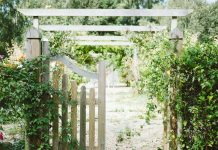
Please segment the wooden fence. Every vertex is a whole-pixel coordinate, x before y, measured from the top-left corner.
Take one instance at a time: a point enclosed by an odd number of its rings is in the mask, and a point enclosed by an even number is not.
[[[77,85],[76,81],[69,82],[66,73],[61,77],[61,71],[59,70],[54,71],[52,80],[54,89],[60,89],[59,84],[62,80],[62,89],[63,97],[61,102],[60,97],[54,96],[55,108],[55,112],[59,112],[60,107],[62,112],[61,115],[61,135],[59,135],[59,126],[60,128],[59,114],[55,115],[55,118],[53,122],[52,136],[53,136],[52,144],[53,150],[59,150],[57,149],[65,150],[69,149],[69,145],[64,138],[68,137],[67,129],[69,129],[68,125],[70,122],[71,137],[69,137],[75,141],[79,141],[79,148],[93,150],[97,149],[101,150],[105,150],[105,129],[106,107],[105,98],[106,90],[105,92],[106,87],[105,66],[105,62],[103,61],[99,63],[98,73],[89,72],[79,68],[69,58],[65,56],[56,56],[50,60],[56,61],[60,61],[68,67],[71,71],[76,73],[87,78],[98,79],[98,97],[95,96],[95,88],[90,88],[88,97],[85,85],[81,87],[80,94],[78,92]],[[98,110],[98,135],[96,135],[95,124],[96,113],[95,111],[97,106]],[[86,145],[86,126],[89,125],[89,131],[88,135],[89,139],[89,143],[90,144]],[[87,117],[86,107],[89,106],[89,116]],[[80,109],[80,115],[79,117],[77,109]],[[97,136],[98,142],[95,143],[95,139]],[[68,107],[71,108],[69,113]],[[70,83],[70,91],[68,83]],[[78,126],[80,127],[79,132],[78,131]],[[88,124],[87,119],[89,122]]]
[[[68,137],[67,129],[69,129],[68,124],[70,124],[70,128],[71,132],[70,137],[75,141],[79,141],[79,148],[84,149],[94,150],[99,148],[96,141],[96,128],[95,124],[96,112],[95,108],[100,106],[96,97],[95,96],[95,88],[90,88],[88,93],[85,86],[82,86],[80,90],[78,89],[76,81],[68,82],[68,75],[64,74],[61,80],[60,73],[56,70],[53,74],[53,85],[55,89],[59,89],[59,84],[62,80],[62,90],[64,98],[62,100],[56,96],[54,96],[54,100],[56,105],[55,109],[58,114],[60,107],[61,109],[61,126],[59,119],[59,115],[57,114],[53,122],[53,128],[52,130],[53,140],[52,142],[53,150],[59,150],[57,149],[66,150],[70,149],[68,144],[65,138]],[[89,142],[86,146],[86,133],[87,135],[86,126],[88,125],[89,133],[88,131]],[[98,133],[98,139],[102,138],[100,136],[105,133]],[[89,116],[88,117],[86,109],[88,106],[89,113],[88,111]],[[59,134],[59,125],[61,128],[61,134]],[[102,114],[99,114],[98,118],[102,118]],[[70,82],[70,90],[68,84]],[[72,109],[68,110],[69,106]],[[79,117],[78,114],[78,108],[79,110]]]
[[[70,149],[66,137],[69,137],[68,132],[70,128],[71,132],[70,137],[74,141],[78,141],[79,149],[85,149],[94,150],[96,149],[101,150],[105,150],[105,116],[106,118],[105,109],[106,109],[105,102],[105,79],[105,62],[100,62],[99,65],[98,73],[94,73],[83,70],[76,66],[68,57],[64,56],[56,56],[50,60],[56,61],[60,61],[68,67],[71,71],[76,73],[87,78],[98,79],[98,97],[96,97],[96,92],[94,88],[89,89],[89,93],[84,85],[79,91],[76,81],[68,81],[68,76],[65,74],[61,75],[61,70],[56,70],[53,72],[52,79],[54,90],[62,89],[63,97],[62,99],[56,95],[54,95],[55,108],[55,112],[57,112],[53,121],[52,136],[52,144],[53,150],[66,150]],[[96,133],[95,118],[96,120],[96,111],[96,107],[98,111],[98,136]],[[61,110],[61,122],[59,119],[59,110]],[[87,145],[86,138],[87,133],[89,138],[88,140],[89,142]],[[86,108],[88,107],[89,112],[87,114]],[[61,89],[59,83],[62,83],[62,87]],[[89,132],[86,131],[88,125]],[[97,136],[98,142],[95,141]],[[61,129],[61,135],[60,133],[59,129]],[[79,110],[79,116],[78,113],[78,108]],[[70,107],[70,110],[67,109]],[[70,124],[70,127],[67,125]],[[70,82],[70,86],[68,85]],[[89,116],[86,115],[89,114]]]
[[[60,62],[73,72],[81,76],[89,79],[93,79],[98,80],[98,90],[96,91],[98,94],[96,98],[95,89],[91,88],[89,92],[86,91],[86,87],[82,85],[81,90],[77,89],[76,81],[68,82],[68,76],[59,70],[54,70],[52,77],[53,88],[57,90],[62,89],[63,97],[59,97],[58,95],[54,95],[53,97],[55,105],[55,112],[57,112],[52,122],[52,150],[70,150],[69,138],[73,139],[78,142],[79,147],[73,149],[105,150],[105,145],[106,105],[105,101],[106,97],[106,65],[104,61],[99,62],[98,67],[98,73],[87,71],[78,67],[71,59],[66,56],[56,56],[51,58],[50,57],[50,61]],[[39,56],[42,54],[45,55],[50,55],[49,50],[49,42],[41,40],[40,32],[36,29],[33,28],[27,31],[26,42],[26,57],[30,60]],[[42,82],[48,82],[50,77],[49,72],[49,66],[45,72],[40,80]],[[89,144],[86,144],[86,134],[87,136],[86,127],[89,124],[89,129],[88,138]],[[95,129],[95,121],[97,115],[98,130]],[[88,105],[89,115],[87,118],[87,113],[86,109]],[[79,117],[77,113],[77,109],[80,109]],[[62,87],[59,87],[60,83],[62,83]],[[59,110],[61,110],[61,115],[59,115]],[[98,114],[96,114],[95,110],[98,110]],[[71,87],[69,89],[69,82]],[[71,132],[69,135],[69,128]],[[97,131],[98,135],[94,132]],[[68,108],[72,108],[69,111]],[[61,116],[61,119],[58,117]],[[49,63],[49,61],[45,63]],[[87,124],[87,120],[89,121]],[[68,126],[70,123],[70,127]]]

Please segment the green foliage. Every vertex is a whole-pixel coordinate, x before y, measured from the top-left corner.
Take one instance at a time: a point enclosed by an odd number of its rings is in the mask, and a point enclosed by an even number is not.
[[[184,149],[213,149],[217,147],[218,143],[216,139],[217,133],[218,105],[217,107],[218,99],[218,46],[214,43],[210,43],[204,44],[197,44],[196,46],[187,48],[179,61],[179,66],[178,64],[177,71],[180,76],[180,85],[179,92],[180,98],[177,103],[177,107],[183,120],[183,126],[182,141]]]
[[[20,65],[10,63],[5,61],[0,64],[0,90],[1,88],[0,97],[0,114],[2,123],[7,123],[8,121],[12,121],[25,120],[27,126],[26,128],[28,137],[38,136],[37,139],[43,139],[44,141],[48,141],[49,135],[44,132],[43,135],[38,135],[38,131],[43,131],[47,129],[49,130],[49,124],[54,116],[52,112],[54,104],[53,106],[52,96],[55,92],[52,88],[49,83],[42,83],[38,80],[43,73],[42,70],[47,66],[42,64],[48,59],[45,57],[39,57],[31,61],[23,61]],[[48,149],[49,145],[47,143],[43,143],[43,145],[37,145],[44,149]]]
[[[216,43],[209,41],[205,44],[202,43],[191,46],[189,42],[185,42],[184,52],[182,54],[180,58],[174,54],[173,46],[166,36],[160,34],[158,35],[141,35],[137,38],[134,39],[143,50],[140,55],[140,59],[143,60],[140,65],[144,69],[140,69],[141,81],[139,81],[139,89],[148,93],[153,102],[147,104],[146,120],[149,121],[156,108],[155,100],[159,101],[161,108],[164,103],[168,101],[175,91],[169,90],[169,87],[174,87],[176,84],[176,94],[175,108],[182,118],[183,122],[183,131],[180,139],[182,144],[182,149],[212,149],[216,148],[218,144],[216,139],[217,133],[217,123],[218,115],[217,117],[218,83],[217,85],[218,77],[218,47]],[[145,62],[145,58],[147,58]]]
[[[50,41],[51,51],[52,55],[66,55],[77,62],[79,66],[80,65],[81,65],[89,70],[96,71],[96,67],[97,63],[101,60],[107,60],[109,64],[110,65],[111,65],[120,72],[125,82],[129,82],[133,81],[133,77],[128,74],[131,72],[132,56],[133,55],[132,48],[115,46],[86,46],[76,45],[75,42],[65,38],[65,37],[70,36],[70,34],[62,33],[57,33],[52,35]],[[72,76],[73,80],[77,79],[82,81],[82,80],[79,76],[75,75]]]
[[[24,150],[24,141],[22,140],[20,141],[18,141],[12,144],[10,143],[0,143],[0,149],[3,150]]]
[[[208,6],[202,7],[201,9],[195,10],[193,14],[191,15],[190,19],[189,28],[191,31],[191,33],[198,33],[199,35],[199,39],[203,42],[210,40],[210,38],[214,38],[217,37],[218,30],[217,26],[218,22],[218,2],[217,2],[213,4]]]
[[[124,130],[119,132],[117,136],[117,143],[120,143],[124,141],[124,140],[128,140],[135,136],[140,136],[140,132],[136,131],[135,129],[131,129],[128,127],[127,126]]]
[[[184,8],[193,9],[193,12],[189,15],[185,17],[178,18],[179,22],[179,26],[184,29],[188,30],[190,33],[195,34],[197,35],[199,40],[202,42],[210,41],[211,38],[217,38],[218,28],[217,30],[218,18],[218,1],[215,2],[211,4],[209,4],[204,0],[191,0],[187,1],[175,0],[168,0],[167,4],[168,8]],[[161,19],[162,21],[165,19]]]
[[[14,47],[13,46],[13,43],[18,42],[18,43],[22,41],[22,34],[26,24],[27,24],[26,20],[16,11],[16,7],[19,2],[19,0],[1,0],[0,3],[0,27],[1,25],[0,32],[0,55],[3,55],[4,57],[8,57],[12,50],[10,48]]]
[[[160,101],[164,101],[168,97],[167,90],[168,90],[169,78],[167,74],[169,69],[170,69],[170,65],[173,59],[173,55],[172,51],[168,51],[171,47],[168,36],[164,33],[152,34],[153,33],[148,33],[146,34],[142,34],[137,36],[132,40],[137,44],[140,49],[139,56],[140,61],[139,63],[140,79],[137,85],[139,92],[146,92],[150,93],[149,97],[155,96]]]

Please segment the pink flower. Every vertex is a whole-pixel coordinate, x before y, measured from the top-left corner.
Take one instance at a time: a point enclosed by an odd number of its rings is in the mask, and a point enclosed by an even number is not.
[[[3,131],[2,133],[0,130],[0,141],[3,141],[4,139]]]

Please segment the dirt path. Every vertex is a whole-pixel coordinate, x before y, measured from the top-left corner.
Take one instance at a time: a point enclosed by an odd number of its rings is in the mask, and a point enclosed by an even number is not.
[[[156,150],[161,146],[162,132],[163,128],[162,123],[161,116],[159,116],[153,120],[150,125],[146,124],[142,114],[145,112],[146,100],[146,96],[142,95],[137,95],[139,96],[134,95],[133,90],[125,87],[123,88],[107,89],[107,111],[106,136],[106,144],[107,150]]]

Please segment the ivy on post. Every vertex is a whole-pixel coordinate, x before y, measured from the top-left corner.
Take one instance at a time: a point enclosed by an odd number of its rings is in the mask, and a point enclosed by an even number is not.
[[[60,149],[65,150],[69,149],[68,148],[68,145],[67,140],[68,134],[67,130],[68,124],[68,97],[69,99],[68,94],[68,78],[67,74],[64,74],[62,77],[62,90],[64,98],[62,104],[62,119],[61,117],[62,121],[62,148]]]
[[[176,71],[174,71],[173,76],[173,80],[171,85],[170,96],[170,106],[169,104],[170,110],[170,129],[171,137],[169,145],[170,150],[180,150],[179,140],[178,139],[180,135],[182,127],[181,120],[181,116],[180,118],[176,110],[177,98],[178,98],[177,93],[179,77]],[[174,53],[175,53],[177,57],[179,57],[182,51],[183,39],[183,32],[181,32],[178,28],[174,28],[171,32],[171,41],[172,39]],[[172,69],[178,69],[174,65]]]
[[[37,125],[37,123],[33,121],[41,116],[38,115],[38,113],[32,112],[32,114],[29,114],[29,116],[26,121],[27,125],[27,140],[28,144],[26,144],[26,148],[25,149],[35,150],[35,149],[39,148],[42,143],[42,138],[41,140],[42,133],[40,128],[35,128]],[[34,28],[32,28],[28,30],[26,36],[26,58],[29,60],[31,60],[41,55],[41,36],[38,30]],[[36,82],[41,82],[40,73],[38,69],[37,75],[38,81]],[[33,134],[32,130],[34,129],[35,131]],[[31,111],[27,111],[27,113],[29,112]],[[40,109],[39,112],[41,111]]]
[[[58,150],[59,148],[59,139],[60,141],[59,136],[59,110],[60,98],[58,94],[56,92],[53,97],[54,105],[54,112],[56,112],[53,118],[52,123],[52,136],[53,134],[52,141],[52,150]],[[58,68],[54,70],[52,78],[53,84],[53,86],[54,90],[58,91],[59,89],[59,84],[61,77],[61,76],[63,73],[63,68],[60,63],[56,63],[56,68]]]
[[[26,147],[26,149],[34,150],[41,147],[48,148],[49,146],[49,119],[47,119],[49,114],[48,109],[49,111],[49,107],[50,106],[46,105],[48,101],[50,98],[50,96],[48,92],[43,92],[42,96],[40,98],[38,107],[36,107],[34,112],[31,110],[27,110],[28,115],[27,122],[27,139],[28,143]],[[26,45],[26,55],[27,59],[31,61],[32,60],[42,55],[49,55],[49,44],[47,40],[45,40],[42,42],[40,33],[39,32],[36,28],[32,28],[27,31],[26,38],[27,38]],[[40,59],[41,62],[34,67],[38,68],[36,70],[37,77],[36,84],[39,83],[44,83],[48,85],[49,85],[49,60],[45,59]],[[30,103],[32,103],[31,100]]]
[[[46,83],[48,85],[49,85],[50,75],[50,63],[48,58],[47,58],[50,54],[49,47],[49,43],[48,39],[42,39],[42,55],[47,57],[46,58],[45,62],[43,59],[42,66],[42,73],[43,71],[41,78],[41,82]],[[43,124],[44,128],[42,130],[44,136],[42,137],[43,139],[43,143],[47,145],[49,145],[49,125],[50,127],[49,123],[50,125],[49,119],[45,119],[44,126]],[[42,111],[42,117],[49,118],[48,114],[52,112],[47,111],[49,110],[49,105],[45,105],[44,109]],[[47,103],[50,98],[50,97],[49,93],[43,93],[43,97],[42,98],[45,104]]]

